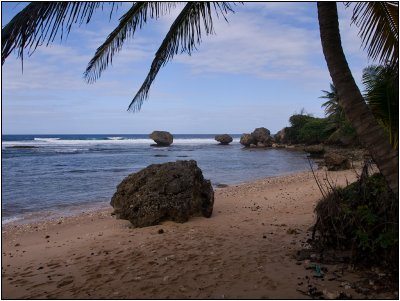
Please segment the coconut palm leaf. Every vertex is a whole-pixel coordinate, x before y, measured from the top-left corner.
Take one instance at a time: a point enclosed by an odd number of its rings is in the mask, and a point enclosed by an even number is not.
[[[364,97],[375,117],[388,134],[391,145],[396,149],[398,148],[398,125],[399,103],[398,101],[399,97],[398,72],[387,66],[369,66],[363,70],[363,75],[362,80],[365,87]]]
[[[318,97],[321,98],[328,99],[324,104],[323,102],[322,107],[325,107],[325,115],[330,116],[343,117],[344,115],[343,111],[339,103],[339,98],[335,87],[331,82],[330,86],[330,90],[332,91],[321,90],[325,95]]]
[[[356,2],[358,3],[354,6],[352,20],[359,28],[359,32],[364,48],[367,48],[367,53],[370,58],[374,60],[379,60],[380,64],[385,64],[389,63],[392,67],[398,66],[398,54],[399,50],[398,45],[398,2]]]
[[[171,26],[161,45],[156,53],[149,72],[144,82],[130,104],[127,110],[139,111],[143,102],[147,98],[150,87],[161,67],[174,57],[173,56],[179,52],[185,52],[191,55],[192,51],[196,49],[196,45],[200,44],[201,40],[201,29],[203,25],[207,35],[213,33],[212,4],[216,13],[220,12],[225,19],[228,12],[233,12],[230,4],[223,2],[188,2]]]
[[[107,67],[110,62],[112,65],[112,60],[115,53],[120,51],[126,38],[133,38],[134,35],[137,28],[142,28],[148,17],[153,18],[158,18],[159,16],[169,12],[171,7],[175,7],[176,3],[172,2],[135,2],[132,6],[120,19],[120,23],[110,34],[102,45],[97,49],[95,54],[89,63],[84,74],[84,78],[89,82],[93,82],[99,78],[101,74]]]
[[[28,5],[11,20],[2,30],[2,65],[13,50],[16,50],[23,63],[24,49],[28,48],[28,54],[33,53],[37,47],[47,41],[46,46],[53,42],[58,33],[61,31],[61,39],[64,39],[64,30],[67,36],[70,31],[72,26],[75,22],[80,25],[85,22],[88,23],[96,10],[103,9],[105,3],[99,2],[33,2]],[[114,10],[120,3],[111,2],[108,7],[111,8],[110,19]]]

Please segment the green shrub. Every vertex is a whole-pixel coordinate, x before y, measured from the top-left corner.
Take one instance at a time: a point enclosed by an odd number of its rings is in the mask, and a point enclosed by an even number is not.
[[[309,122],[314,118],[308,115],[296,114],[297,115],[292,115],[289,119],[291,126],[287,128],[286,138],[289,142],[294,144],[301,143],[299,136],[301,129]]]
[[[285,140],[290,143],[295,144],[317,144],[321,143],[341,145],[352,145],[357,144],[357,139],[355,131],[351,126],[350,123],[344,120],[340,125],[337,124],[337,120],[333,120],[333,117],[320,118],[316,118],[309,115],[296,114],[291,116],[289,119],[291,126],[286,128],[286,135]]]
[[[323,142],[326,141],[330,134],[327,130],[328,124],[327,120],[323,118],[312,118],[314,119],[310,120],[304,124],[302,128],[300,129],[298,134],[299,134],[298,138],[301,143],[312,144],[318,144]]]
[[[334,188],[329,195],[318,203],[315,210],[317,215],[317,221],[315,229],[319,235],[318,240],[323,247],[328,247],[336,249],[348,249],[353,250],[353,259],[363,261],[367,261],[372,260],[382,265],[392,266],[398,272],[398,203],[394,195],[390,192],[382,175],[376,174],[360,180],[343,188]]]
[[[296,144],[300,143],[311,144],[323,143],[322,142],[326,141],[330,134],[328,125],[328,120],[325,118],[317,118],[307,115],[296,114],[290,117],[289,121],[292,127],[288,127],[287,130],[286,139],[291,143]]]

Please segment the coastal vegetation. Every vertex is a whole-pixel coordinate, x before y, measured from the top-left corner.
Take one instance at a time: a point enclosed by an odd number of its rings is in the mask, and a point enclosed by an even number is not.
[[[316,118],[302,110],[300,113],[292,115],[289,120],[291,126],[286,129],[286,142],[293,144],[316,144],[321,143],[342,146],[360,146],[355,129],[347,119],[342,106],[335,86],[331,82],[330,87],[330,91],[322,90],[324,94],[321,98],[326,100],[322,105],[325,110],[325,118]],[[398,121],[399,105],[398,100],[399,96],[398,89],[398,72],[393,70],[388,66],[376,65],[366,67],[363,71],[363,79],[364,91],[363,95],[370,110],[374,116],[386,133],[386,137],[394,149],[398,149]]]
[[[302,114],[295,114],[297,115],[292,115],[289,119],[291,126],[286,129],[286,138],[289,143],[294,144],[317,144],[321,143],[326,142],[329,136],[328,128],[329,130],[328,120],[325,118],[317,118],[310,115]]]
[[[289,120],[291,126],[286,128],[286,135],[285,139],[287,143],[294,144],[317,144],[321,143],[342,146],[356,146],[357,144],[355,137],[354,129],[347,123],[341,123],[337,124],[334,119],[334,116],[330,116],[323,118],[314,117],[308,114],[295,114],[290,117]]]
[[[364,97],[369,107],[381,126],[382,126],[386,133],[390,143],[394,149],[398,149],[398,135],[399,127],[398,129],[399,115],[399,84],[398,69],[392,69],[389,65],[371,66],[364,69],[363,74],[363,83],[365,87]]]
[[[376,173],[370,176],[365,171],[357,181],[343,188],[331,186],[326,188],[323,199],[316,206],[317,221],[315,225],[314,233],[317,233],[315,244],[322,249],[351,250],[350,260],[353,262],[384,267],[388,272],[398,273],[398,267],[399,238],[398,227],[398,203],[396,198],[387,186],[382,174]],[[366,165],[364,171],[369,170]]]

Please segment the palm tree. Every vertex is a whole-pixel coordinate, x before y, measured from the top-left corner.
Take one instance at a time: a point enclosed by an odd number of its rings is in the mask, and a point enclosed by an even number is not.
[[[336,2],[318,2],[317,6],[321,40],[323,51],[333,83],[337,89],[338,95],[345,114],[355,129],[361,142],[369,152],[394,193],[398,196],[398,153],[393,150],[383,130],[379,125],[368,107],[355,82],[347,63],[341,44]],[[388,59],[388,50],[382,50],[381,59]],[[375,55],[380,55],[375,45],[370,52]],[[398,59],[389,59],[393,67],[398,63]],[[364,20],[364,24],[377,24],[371,19],[369,23]],[[382,45],[390,48],[390,43]],[[380,40],[379,36],[372,41]],[[381,30],[378,26],[375,32]],[[366,36],[371,36],[367,32]],[[357,14],[354,20],[357,20]],[[394,56],[398,55],[397,51]]]
[[[317,6],[323,52],[334,84],[337,89],[341,104],[346,115],[355,129],[361,141],[371,154],[394,193],[398,195],[398,156],[384,137],[384,133],[367,106],[352,76],[342,49],[339,31],[336,2],[319,2]],[[60,28],[69,31],[73,23],[89,21],[93,13],[100,7],[97,2],[33,2],[18,14],[2,31],[2,63],[15,48],[22,59],[24,48],[34,49],[45,41],[51,42]],[[149,89],[159,70],[180,51],[190,54],[201,41],[201,25],[204,26],[206,34],[213,34],[212,11],[220,12],[223,17],[232,10],[231,5],[225,2],[188,2],[184,7],[172,25],[156,54],[147,77],[130,104],[128,109],[139,110],[143,102],[147,98]],[[353,13],[353,20],[360,29],[360,35],[371,58],[387,61],[394,70],[398,67],[398,4],[390,2],[363,2],[356,4]],[[89,82],[94,81],[108,65],[116,51],[120,50],[125,39],[134,35],[135,30],[146,22],[147,17],[154,18],[169,12],[169,8],[174,5],[157,2],[135,2],[130,10],[120,19],[120,23],[98,50],[88,66],[84,76]]]
[[[388,66],[369,66],[363,70],[363,83],[365,87],[364,97],[373,114],[388,135],[390,143],[394,149],[398,149],[398,145],[399,99],[399,83],[398,70],[394,70]]]
[[[328,100],[322,104],[322,107],[325,107],[325,115],[330,116],[334,116],[336,120],[337,119],[340,120],[344,117],[344,113],[342,107],[340,106],[339,99],[337,93],[336,87],[331,83],[330,86],[330,91],[324,90],[321,91],[326,95],[320,96],[320,98],[323,98]]]
[[[328,141],[332,143],[347,144],[349,143],[354,145],[358,144],[358,140],[356,136],[355,132],[345,115],[342,107],[339,100],[336,87],[331,83],[330,86],[330,91],[322,90],[324,95],[319,97],[328,100],[322,104],[322,107],[325,107],[325,115],[327,116],[328,124],[326,131],[331,133],[330,134]]]

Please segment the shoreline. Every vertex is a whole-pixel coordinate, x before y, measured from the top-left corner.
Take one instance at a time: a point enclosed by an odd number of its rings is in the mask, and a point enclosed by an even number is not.
[[[109,201],[99,201],[95,202],[86,203],[81,205],[71,205],[67,206],[63,209],[57,209],[59,208],[23,213],[8,217],[2,217],[2,227],[10,225],[12,226],[22,224],[29,224],[45,222],[53,220],[57,220],[61,218],[65,218],[72,217],[89,212],[93,212],[105,209],[110,207]]]
[[[2,277],[2,298],[24,299],[28,298],[99,299],[110,298],[127,299],[171,298],[176,299],[195,298],[206,299],[210,298],[225,299],[244,298],[305,299],[304,291],[311,285],[332,294],[342,290],[356,298],[363,297],[352,288],[342,286],[344,281],[351,282],[359,280],[363,276],[355,271],[345,271],[341,278],[331,281],[326,281],[312,277],[312,271],[306,268],[310,260],[296,260],[296,252],[307,247],[307,239],[311,236],[308,230],[314,223],[313,208],[321,196],[311,172],[306,171],[283,176],[271,177],[216,189],[214,210],[211,218],[195,217],[182,224],[167,221],[159,225],[143,228],[131,228],[129,221],[117,220],[111,216],[112,207],[68,217],[30,224],[6,225],[2,227],[3,262]],[[315,172],[321,181],[326,175],[339,185],[354,181],[356,177],[353,170],[330,172],[319,170]],[[333,271],[334,267],[327,266],[329,271]],[[386,295],[380,295],[381,298],[391,298]]]
[[[9,225],[27,224],[44,222],[54,220],[61,218],[72,217],[88,212],[91,212],[111,208],[110,203],[111,197],[106,201],[99,201],[87,202],[83,204],[79,205],[74,204],[65,206],[64,209],[59,209],[57,207],[45,210],[22,213],[15,215],[7,217],[3,217],[1,222],[3,227]],[[280,175],[261,177],[247,180],[236,183],[212,183],[214,191],[228,187],[246,184],[272,178],[289,176],[289,175],[307,172],[310,170],[302,170],[304,171],[287,172]],[[218,187],[219,185],[223,185],[223,187]]]

